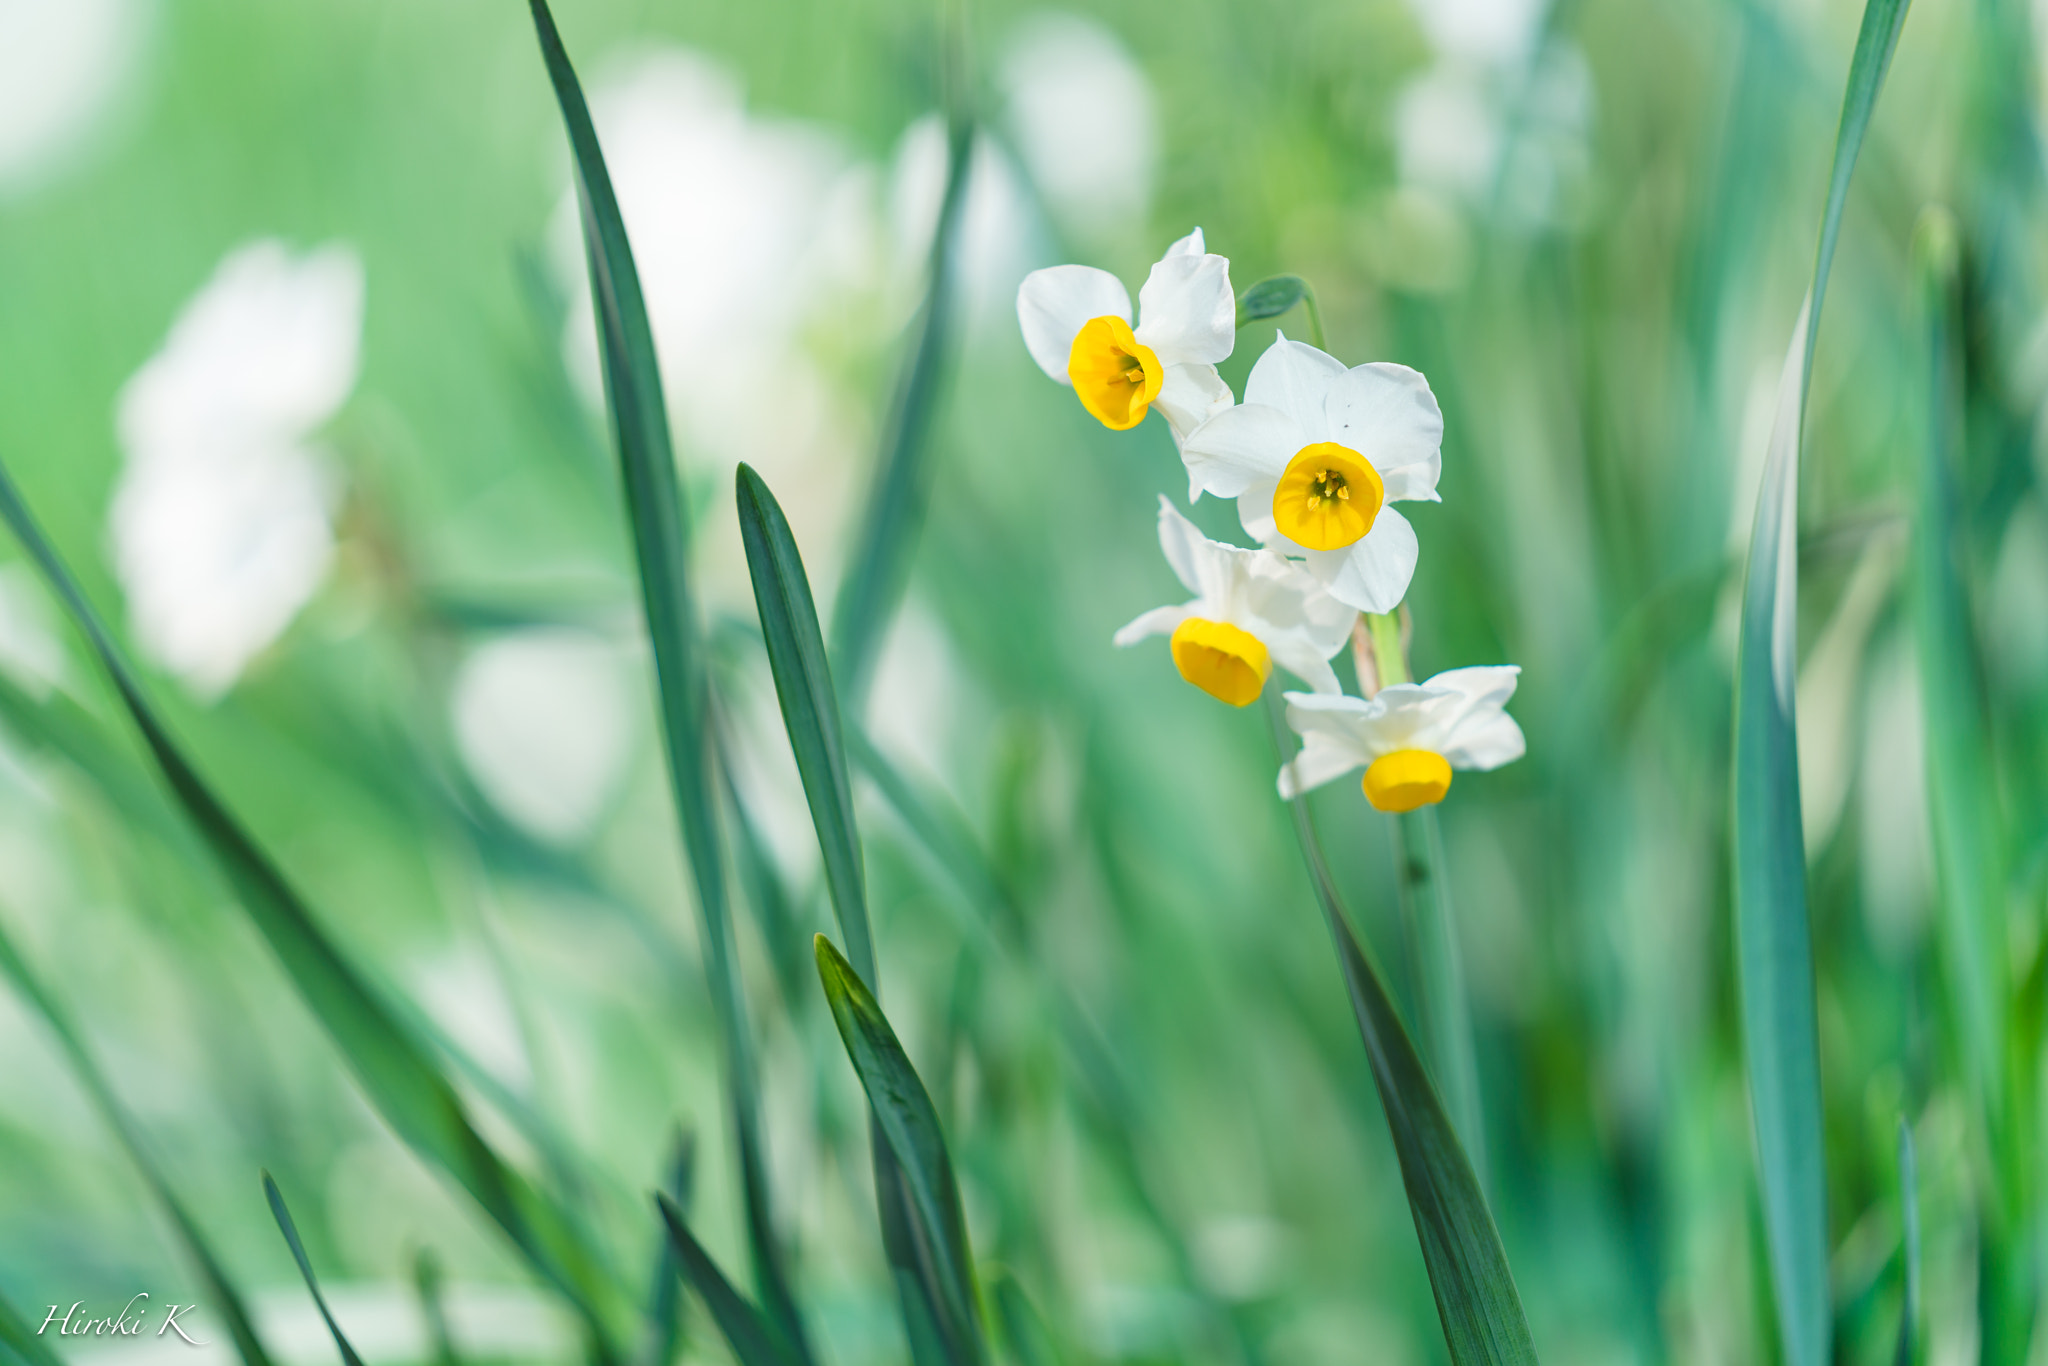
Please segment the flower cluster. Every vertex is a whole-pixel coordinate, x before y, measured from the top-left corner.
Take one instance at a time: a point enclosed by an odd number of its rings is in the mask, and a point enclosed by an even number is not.
[[[1390,362],[1348,367],[1318,348],[1281,336],[1253,366],[1240,403],[1215,368],[1234,349],[1237,308],[1225,257],[1209,253],[1199,228],[1167,249],[1140,290],[1135,317],[1124,284],[1103,270],[1069,264],[1033,272],[1018,290],[1018,317],[1028,351],[1050,378],[1072,387],[1086,412],[1114,431],[1135,428],[1155,406],[1165,418],[1187,471],[1191,504],[1205,493],[1236,500],[1239,521],[1257,549],[1209,540],[1162,494],[1158,534],[1166,560],[1193,599],[1144,613],[1115,634],[1119,646],[1166,634],[1174,663],[1187,682],[1236,707],[1259,699],[1276,662],[1309,689],[1285,694],[1287,721],[1304,743],[1279,774],[1279,793],[1287,799],[1362,767],[1364,795],[1381,811],[1406,811],[1443,800],[1455,769],[1488,770],[1521,757],[1524,737],[1504,708],[1518,681],[1514,666],[1466,668],[1374,689],[1364,698],[1345,695],[1330,662],[1361,627],[1360,613],[1390,614],[1400,606],[1417,566],[1419,547],[1413,527],[1391,504],[1438,500],[1443,416],[1423,375]],[[1381,670],[1361,668],[1361,683],[1376,683]]]

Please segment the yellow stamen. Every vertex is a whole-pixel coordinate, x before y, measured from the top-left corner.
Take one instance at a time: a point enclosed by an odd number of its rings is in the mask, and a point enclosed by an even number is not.
[[[1141,422],[1163,385],[1163,367],[1152,349],[1137,342],[1128,323],[1110,314],[1089,320],[1078,332],[1070,349],[1068,373],[1083,406],[1104,425],[1116,430],[1127,430]]]
[[[1376,469],[1358,451],[1325,441],[1304,447],[1289,463],[1274,492],[1273,511],[1279,532],[1295,543],[1312,550],[1335,550],[1355,543],[1368,533],[1384,501],[1384,484]]]
[[[1427,750],[1407,749],[1384,755],[1368,767],[1361,783],[1365,796],[1376,809],[1389,812],[1405,812],[1442,801],[1452,782],[1452,771],[1448,762],[1442,755]]]
[[[1272,669],[1268,649],[1261,641],[1238,627],[1225,623],[1190,617],[1181,622],[1171,637],[1170,646],[1175,664],[1185,680],[1222,701],[1240,708],[1259,698]]]

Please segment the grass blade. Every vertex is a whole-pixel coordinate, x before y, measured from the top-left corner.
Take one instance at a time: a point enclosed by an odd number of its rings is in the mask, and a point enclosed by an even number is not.
[[[1289,802],[1297,835],[1332,937],[1401,1168],[1405,1188],[1453,1366],[1497,1366],[1537,1362],[1537,1355],[1501,1240],[1476,1177],[1453,1126],[1378,971],[1350,929],[1304,799]]]
[[[1472,1029],[1471,1009],[1458,945],[1440,829],[1434,806],[1390,817],[1397,863],[1397,892],[1414,940],[1421,1027],[1431,1068],[1483,1190],[1486,1184],[1485,1120]]]
[[[819,973],[840,1035],[869,1100],[871,1112],[895,1159],[909,1197],[919,1244],[935,1273],[941,1317],[938,1326],[954,1360],[979,1363],[984,1357],[971,1256],[956,1179],[937,1113],[926,1090],[867,985],[823,935],[814,939]]]
[[[266,1170],[262,1175],[262,1183],[270,1208],[322,1318],[331,1334],[346,1366],[363,1366],[363,1362],[334,1318],[322,1293],[294,1223],[279,1189]]]
[[[1817,1021],[1797,760],[1796,716],[1797,501],[1801,431],[1819,318],[1851,175],[1906,13],[1906,0],[1871,0],[1866,7],[1845,94],[1812,283],[1787,358],[1759,498],[1744,584],[1735,689],[1733,830],[1737,941],[1744,1042],[1765,1223],[1782,1347],[1787,1366],[1825,1366],[1832,1329]]]
[[[0,970],[42,1018],[59,1044],[75,1076],[163,1208],[226,1324],[239,1355],[248,1366],[269,1366],[269,1359],[243,1302],[197,1224],[177,1196],[146,1146],[140,1129],[114,1091],[70,1019],[4,932],[0,932]]]
[[[1901,1208],[1901,1315],[1893,1366],[1911,1366],[1918,1356],[1917,1347],[1920,1289],[1920,1248],[1916,1162],[1911,1127],[1902,1116],[1898,1128],[1898,1160]]]
[[[738,977],[722,853],[715,816],[706,673],[688,575],[688,520],[673,453],[653,337],[626,230],[585,98],[545,0],[531,0],[532,18],[570,142],[606,387],[655,669],[671,787],[696,890],[712,994],[720,1018],[755,1274],[761,1294],[801,1363],[812,1359],[776,1231],[759,1137],[759,1100],[741,981]]]
[[[370,1101],[401,1139],[460,1183],[496,1222],[532,1267],[578,1309],[602,1356],[610,1357],[607,1318],[616,1295],[562,1213],[527,1184],[479,1135],[457,1093],[410,1030],[327,936],[299,895],[185,758],[154,710],[104,625],[30,513],[4,465],[0,465],[0,512],[99,659],[173,795],[224,873],[236,899],[257,927],[305,1002],[333,1039]]]
[[[820,844],[828,889],[844,936],[863,980],[876,980],[876,958],[866,899],[862,854],[853,814],[840,710],[809,584],[786,517],[766,484],[750,466],[742,463],[735,474],[739,518],[758,612],[781,710]]]
[[[664,1193],[655,1199],[682,1277],[698,1291],[741,1366],[788,1366],[789,1359],[784,1353],[774,1329],[753,1305],[733,1287],[701,1244],[693,1237],[676,1205]]]
[[[649,1312],[650,1332],[645,1366],[671,1366],[684,1344],[682,1282],[682,1270],[673,1239],[664,1232],[659,1246]],[[678,1211],[688,1211],[694,1189],[695,1143],[693,1134],[680,1130],[675,1137],[668,1178],[663,1194]]]
[[[991,1297],[1009,1355],[1017,1366],[1060,1366],[1060,1358],[1044,1321],[1013,1276],[1004,1271],[992,1279]]]
[[[871,496],[833,615],[834,651],[846,699],[855,707],[864,695],[881,634],[898,595],[922,513],[925,490],[924,466],[947,358],[951,351],[958,226],[965,203],[975,126],[958,110],[949,120],[947,177],[928,265],[928,288],[920,317],[919,336],[892,407]],[[963,80],[958,72],[948,85],[957,91]]]

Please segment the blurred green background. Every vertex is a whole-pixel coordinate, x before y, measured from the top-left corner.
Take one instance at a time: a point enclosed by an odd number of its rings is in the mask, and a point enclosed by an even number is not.
[[[1513,661],[1528,758],[1459,782],[1442,815],[1487,1107],[1487,1186],[1539,1345],[1551,1362],[1748,1362],[1774,1359],[1731,956],[1728,861],[1730,675],[1740,575],[1780,368],[1807,276],[1858,6],[1836,0],[1345,0],[1060,9],[972,0],[965,98],[980,122],[959,243],[959,319],[929,448],[929,505],[864,718],[876,746],[985,850],[1014,927],[992,938],[963,888],[871,790],[858,787],[890,1013],[949,1126],[977,1254],[1011,1270],[1075,1360],[1425,1363],[1444,1351],[1384,1122],[1281,804],[1263,717],[1229,712],[1176,678],[1161,645],[1113,651],[1115,627],[1179,593],[1155,546],[1155,495],[1185,486],[1164,424],[1107,433],[1028,361],[1010,303],[1028,268],[1081,259],[1137,283],[1164,244],[1199,223],[1239,287],[1284,270],[1315,282],[1335,355],[1422,368],[1446,411],[1442,504],[1414,511],[1423,557],[1411,594],[1416,672]],[[0,277],[0,453],[103,613],[124,628],[181,740],[355,959],[443,1037],[495,1143],[571,1191],[626,1286],[651,1285],[657,1231],[645,1208],[681,1128],[696,1140],[693,1222],[730,1269],[745,1264],[719,1052],[663,769],[629,547],[598,390],[564,139],[523,5],[0,0]],[[1917,1137],[1928,1360],[1976,1360],[1983,1165],[1944,999],[1908,569],[1926,370],[1906,245],[1923,204],[1948,203],[1964,224],[1970,442],[1956,478],[2014,979],[2036,981],[2048,860],[2048,515],[2036,429],[2048,376],[2035,22],[2014,0],[1923,0],[1910,17],[1852,196],[1816,365],[1801,493],[1801,760],[1816,942],[1839,1359],[1889,1360],[1899,1298],[1898,1120]],[[815,1335],[833,1366],[904,1358],[866,1177],[860,1098],[809,977],[807,935],[829,926],[814,842],[758,645],[730,490],[735,461],[753,462],[788,509],[821,603],[829,603],[872,475],[944,181],[942,17],[935,3],[562,3],[557,16],[594,102],[654,313],[741,790],[795,896],[788,925],[735,909],[763,1071],[768,1156]],[[427,1359],[411,1268],[424,1247],[444,1265],[457,1343],[472,1359],[561,1359],[578,1351],[570,1324],[472,1205],[390,1136],[185,829],[86,653],[23,565],[0,568],[0,923],[69,1011],[286,1362],[331,1359],[255,1177],[275,1174],[356,1344],[372,1362]],[[0,997],[0,1290],[35,1323],[49,1304],[195,1299],[199,1287],[152,1198],[37,1015]],[[290,262],[331,243],[329,401],[244,441],[264,336],[190,362],[243,368],[173,434],[119,419],[125,392],[231,252],[269,238]],[[293,553],[307,580],[235,628],[248,647],[179,659],[150,612],[235,613],[206,583],[282,583],[270,561],[231,554],[285,495],[203,449],[231,427],[242,450],[302,474]],[[1314,800],[1348,897],[1399,990],[1409,974],[1385,820],[1344,782]],[[65,1348],[80,1362],[192,1351],[149,1339]],[[568,1151],[547,1163],[506,1110],[539,1113]],[[2039,1020],[2008,1035],[2017,1075],[2039,1075]],[[1223,371],[1236,390],[1273,329],[1257,324]],[[1191,509],[1209,535],[1242,540],[1228,507]],[[725,1352],[693,1309],[685,1355]]]

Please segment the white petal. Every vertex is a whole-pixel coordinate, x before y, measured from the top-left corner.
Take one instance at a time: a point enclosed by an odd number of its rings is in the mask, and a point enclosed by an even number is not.
[[[1224,497],[1235,497],[1256,483],[1276,482],[1295,452],[1303,445],[1301,425],[1285,412],[1270,406],[1243,404],[1219,412],[1189,434],[1181,452],[1192,480],[1206,491]]]
[[[1423,374],[1394,363],[1376,363],[1353,368],[1330,387],[1326,409],[1331,428],[1330,439],[1364,453],[1383,477],[1386,500],[1437,500],[1436,487],[1440,469],[1444,418]]]
[[[1137,339],[1154,350],[1164,364],[1215,363],[1229,357],[1235,342],[1235,298],[1230,285],[1227,259],[1217,254],[1171,254],[1155,264],[1140,291]]]
[[[1189,255],[1200,256],[1206,254],[1205,240],[1202,229],[1198,226],[1185,237],[1174,242],[1162,256],[1171,257],[1178,255]]]
[[[1214,575],[1206,572],[1209,555],[1206,550],[1211,544],[1193,524],[1171,504],[1165,495],[1159,495],[1158,535],[1162,551],[1170,567],[1187,590],[1200,596],[1204,594],[1206,584]]]
[[[1526,750],[1525,738],[1517,722],[1505,712],[1492,712],[1470,721],[1461,729],[1455,742],[1442,751],[1454,768],[1483,771],[1497,768],[1521,758]]]
[[[1291,415],[1304,433],[1303,439],[1286,452],[1284,459],[1291,459],[1301,445],[1326,438],[1325,398],[1332,383],[1346,372],[1340,361],[1311,346],[1284,338],[1280,336],[1255,364],[1246,382],[1245,403],[1275,407]]]
[[[1341,684],[1328,661],[1329,655],[1320,650],[1318,644],[1300,631],[1272,633],[1264,639],[1273,660],[1305,683],[1318,695],[1335,695],[1341,693]]]
[[[1178,447],[1184,448],[1188,436],[1205,421],[1233,406],[1234,397],[1214,367],[1207,364],[1179,364],[1166,367],[1161,390],[1152,404],[1165,415]]]
[[[1296,635],[1324,661],[1334,656],[1348,639],[1357,611],[1336,601],[1299,565],[1267,550],[1239,553],[1243,558],[1239,605],[1247,620],[1236,622],[1264,639],[1283,634]]]
[[[1351,546],[1336,551],[1304,551],[1306,567],[1337,600],[1364,612],[1391,613],[1404,597],[1419,559],[1419,546],[1412,525],[1391,507],[1382,507],[1368,536]]]
[[[1019,286],[1017,305],[1020,325],[1028,351],[1050,378],[1069,385],[1068,362],[1074,338],[1086,322],[1099,316],[1117,316],[1129,322],[1131,311],[1128,293],[1116,276],[1088,266],[1064,265],[1033,271]]]
[[[1308,791],[1332,781],[1361,766],[1361,760],[1342,746],[1321,736],[1308,737],[1295,758],[1282,766],[1278,776],[1278,794],[1285,800],[1290,800]]]
[[[1193,611],[1195,604],[1156,608],[1144,613],[1117,631],[1112,642],[1118,647],[1127,647],[1154,636],[1171,634]]]
[[[1300,548],[1280,537],[1272,509],[1277,489],[1277,478],[1269,476],[1246,488],[1237,498],[1240,522],[1245,532],[1264,547],[1283,546],[1295,553],[1300,553]]]

